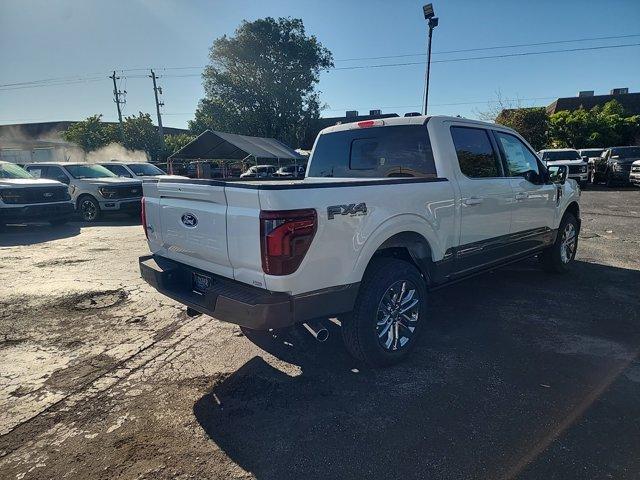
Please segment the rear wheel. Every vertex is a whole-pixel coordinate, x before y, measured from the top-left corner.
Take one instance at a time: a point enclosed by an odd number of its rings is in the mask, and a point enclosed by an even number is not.
[[[80,198],[78,202],[78,210],[81,215],[83,220],[87,222],[94,222],[98,220],[101,214],[100,206],[96,199],[88,195],[87,195]]]
[[[561,222],[556,240],[552,246],[547,248],[542,254],[541,258],[544,270],[555,273],[564,273],[568,271],[575,257],[577,249],[579,229],[578,222],[575,216],[571,213],[567,212]]]
[[[342,329],[344,344],[349,353],[364,364],[370,366],[382,366],[394,364],[405,358],[415,346],[425,322],[427,293],[425,281],[418,270],[411,263],[391,258],[378,258],[368,268],[362,283],[353,312],[344,318]]]

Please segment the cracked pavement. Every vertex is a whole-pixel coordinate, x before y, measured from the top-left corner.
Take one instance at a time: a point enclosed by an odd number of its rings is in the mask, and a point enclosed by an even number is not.
[[[640,350],[640,189],[610,190],[599,186],[582,193],[583,222],[575,269],[567,276],[544,275],[534,260],[506,267],[431,294],[430,328],[408,363],[374,372],[360,367],[343,351],[336,326],[328,342],[319,345],[301,330],[244,337],[237,327],[205,316],[187,317],[183,307],[155,292],[140,279],[136,258],[148,252],[141,227],[119,218],[92,226],[77,223],[53,229],[47,226],[11,227],[0,234],[0,475],[3,479],[102,478],[453,478],[637,478],[640,474],[640,363],[637,357]]]

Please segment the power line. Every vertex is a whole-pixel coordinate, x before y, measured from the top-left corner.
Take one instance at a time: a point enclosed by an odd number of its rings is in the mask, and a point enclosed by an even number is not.
[[[439,55],[455,53],[461,53],[479,51],[514,48],[519,47],[525,47],[549,45],[553,44],[570,43],[599,40],[639,37],[640,34],[629,34],[627,35],[606,36],[598,37],[593,37],[569,40],[562,40],[531,43],[525,43],[508,45],[483,47],[433,52],[432,55]],[[406,54],[382,56],[370,57],[360,57],[345,59],[340,59],[334,61],[341,62],[365,60],[373,60],[393,58],[420,57],[424,57],[426,53],[419,53],[415,54]]]
[[[492,59],[518,57],[559,53],[596,50],[631,47],[636,46],[640,46],[640,43],[633,43],[631,44],[622,44],[606,46],[588,47],[565,49],[551,50],[535,52],[523,52],[507,54],[470,57],[459,58],[455,59],[437,60],[432,61],[432,63],[451,63],[467,61]],[[336,67],[332,70],[349,70],[391,67],[419,65],[425,65],[425,61],[414,62],[392,63],[356,66],[342,67]]]
[[[550,50],[534,52],[523,52],[495,55],[477,56],[438,60],[431,61],[434,63],[454,63],[468,61],[520,57],[539,55],[585,51],[592,51],[610,49],[633,47],[640,46],[640,43],[630,43],[612,45]],[[72,77],[62,77],[7,84],[0,84],[0,92],[28,88],[35,88],[49,86],[70,85],[88,82],[92,82],[103,80],[103,77],[89,77],[76,76]],[[427,62],[422,61],[416,62],[406,62],[365,65],[342,67],[335,67],[327,71],[337,71],[367,69],[393,67],[422,65]],[[201,72],[191,74],[165,75],[165,78],[181,78],[201,76]],[[203,66],[198,67],[165,67],[164,70],[178,70],[196,68],[203,68]],[[125,78],[147,78],[147,75],[129,75]],[[133,69],[126,69],[122,70],[116,70],[116,72],[123,72],[130,71]]]

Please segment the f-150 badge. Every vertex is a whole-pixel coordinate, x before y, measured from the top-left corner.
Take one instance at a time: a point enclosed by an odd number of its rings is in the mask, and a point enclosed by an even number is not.
[[[327,207],[327,211],[328,219],[334,219],[335,215],[343,215],[358,216],[367,214],[367,208],[366,203],[357,203],[359,204],[337,205]]]

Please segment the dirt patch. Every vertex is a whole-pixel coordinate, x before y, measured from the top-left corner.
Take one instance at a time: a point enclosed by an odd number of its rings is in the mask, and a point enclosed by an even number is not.
[[[75,299],[69,299],[63,304],[78,310],[101,309],[115,306],[120,304],[125,301],[128,295],[126,291],[122,290],[111,290],[113,291],[95,292],[87,294],[83,294],[75,296]]]
[[[46,380],[45,385],[54,390],[69,390],[80,385],[86,384],[101,375],[117,361],[109,356],[104,354],[100,354],[89,358],[82,362],[53,372],[50,377]]]
[[[61,266],[68,266],[88,262],[92,259],[76,259],[70,258],[68,259],[57,259],[48,261],[38,262],[33,265],[39,268]]]

